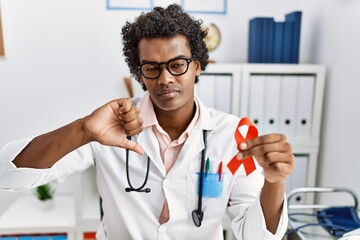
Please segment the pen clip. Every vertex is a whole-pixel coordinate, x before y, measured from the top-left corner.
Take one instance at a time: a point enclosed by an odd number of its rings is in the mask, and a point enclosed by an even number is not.
[[[205,176],[206,178],[210,169],[210,162],[209,158],[207,158],[205,168]]]
[[[219,165],[218,171],[219,177],[219,182],[221,182],[222,176],[222,164],[223,166],[222,160]]]

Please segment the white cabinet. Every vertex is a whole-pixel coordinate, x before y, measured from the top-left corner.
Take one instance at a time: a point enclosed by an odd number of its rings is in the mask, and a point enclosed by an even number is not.
[[[37,200],[34,196],[20,197],[0,216],[0,240],[2,235],[19,235],[26,234],[24,235],[39,234],[57,234],[62,233],[66,234],[68,240],[76,240],[76,233],[77,229],[75,217],[75,205],[73,197],[61,196],[56,196],[54,200],[54,207],[49,210],[43,210],[39,208]]]
[[[200,77],[200,83],[197,92],[205,92],[205,90],[211,82],[204,82],[211,76],[225,75],[231,77],[231,89],[224,89],[224,87],[217,87],[218,95],[228,99],[220,101],[231,101],[230,109],[232,113],[241,117],[247,116],[251,118],[257,126],[260,134],[264,134],[272,132],[281,132],[287,135],[292,145],[296,160],[294,173],[290,176],[287,182],[287,191],[297,187],[307,186],[311,187],[316,185],[317,162],[319,150],[321,122],[325,81],[325,65],[281,64],[210,64],[205,73],[207,78]],[[301,197],[298,201],[304,201]],[[305,201],[312,201],[310,198]],[[221,82],[216,84],[220,86]]]

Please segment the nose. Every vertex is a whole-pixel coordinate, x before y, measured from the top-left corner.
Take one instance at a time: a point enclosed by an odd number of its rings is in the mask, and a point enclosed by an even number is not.
[[[158,78],[158,84],[161,85],[161,84],[164,85],[168,85],[170,83],[174,82],[174,76],[169,72],[167,68],[163,65],[162,68],[162,70]]]

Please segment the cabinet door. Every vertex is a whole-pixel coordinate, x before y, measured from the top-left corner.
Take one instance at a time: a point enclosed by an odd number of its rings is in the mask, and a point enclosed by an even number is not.
[[[264,134],[272,133],[276,133],[279,132],[280,118],[279,113],[280,115],[280,100],[281,80],[282,76],[278,74],[274,75],[267,75],[265,81],[265,87],[264,96],[265,100],[264,107]]]
[[[280,100],[280,119],[279,132],[286,134],[290,138],[294,138],[295,134],[295,122],[297,102],[297,95],[298,79],[298,75],[283,75],[281,83]]]
[[[249,85],[249,103],[248,107],[249,111],[249,116],[250,118],[254,123],[257,127],[260,134],[264,134],[264,119],[265,95],[265,91],[266,75],[259,74],[261,75],[251,75]]]
[[[316,79],[314,75],[299,75],[298,82],[297,101],[297,105],[295,123],[295,135],[296,139],[303,140],[310,139],[311,137],[312,123],[314,103],[315,83]]]
[[[308,175],[308,171],[307,171],[309,163],[309,155],[300,155],[302,154],[296,155],[295,153],[295,161],[294,170],[292,174],[287,178],[286,183],[286,192],[288,193],[295,188],[304,187],[308,184],[306,182]],[[300,204],[304,204],[305,202],[305,198],[303,194],[300,194],[292,198],[294,202],[288,204],[295,204],[293,203]]]
[[[195,86],[195,90],[196,94],[206,106],[211,107],[216,109],[227,113],[231,113],[232,105],[232,86],[233,78],[232,74],[221,74],[203,73],[199,78],[199,82]]]

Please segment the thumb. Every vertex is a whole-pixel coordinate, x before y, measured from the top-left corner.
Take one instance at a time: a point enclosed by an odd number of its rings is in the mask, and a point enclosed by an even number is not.
[[[127,139],[129,138],[124,138],[123,142],[120,145],[120,147],[128,149],[140,154],[143,155],[145,154],[145,152],[141,145],[138,143],[134,141]]]

